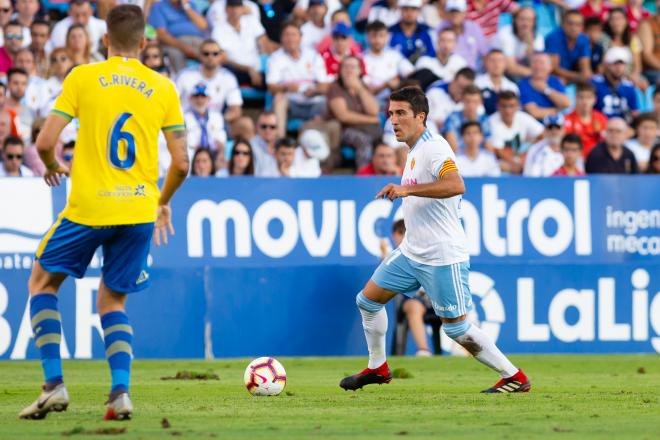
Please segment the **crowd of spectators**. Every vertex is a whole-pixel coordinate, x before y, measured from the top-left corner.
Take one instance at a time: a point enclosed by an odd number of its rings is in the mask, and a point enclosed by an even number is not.
[[[257,176],[317,177],[323,174],[401,175],[408,148],[397,142],[386,113],[390,91],[411,85],[423,88],[429,100],[428,129],[443,135],[456,153],[458,166],[464,176],[574,176],[593,173],[660,174],[660,87],[660,5],[639,0],[542,0],[528,1],[494,0],[163,0],[0,0],[0,176],[38,176],[44,172],[33,145],[41,125],[60,92],[66,75],[76,66],[106,59],[101,39],[106,30],[104,17],[117,3],[136,3],[146,11],[148,43],[140,58],[145,65],[171,79],[178,89],[185,116],[193,175],[206,177]],[[75,160],[76,119],[63,131],[57,155],[67,164]],[[160,170],[167,170],[168,154],[160,154]],[[166,152],[163,138],[159,147]]]

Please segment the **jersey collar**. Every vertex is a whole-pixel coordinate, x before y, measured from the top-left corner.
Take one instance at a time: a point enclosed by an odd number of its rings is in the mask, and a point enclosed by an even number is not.
[[[410,150],[411,153],[414,149],[419,143],[421,141],[423,142],[431,139],[431,134],[430,129],[426,128],[416,141],[412,148]]]

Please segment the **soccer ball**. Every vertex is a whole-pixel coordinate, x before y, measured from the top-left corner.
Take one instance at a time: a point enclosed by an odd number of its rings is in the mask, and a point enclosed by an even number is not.
[[[244,382],[247,389],[252,395],[259,396],[274,396],[280,394],[285,387],[286,383],[286,373],[284,368],[280,362],[273,358],[269,357],[261,357],[252,361],[247,367],[244,374]]]

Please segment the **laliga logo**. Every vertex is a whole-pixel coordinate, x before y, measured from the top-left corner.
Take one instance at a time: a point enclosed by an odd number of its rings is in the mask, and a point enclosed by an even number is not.
[[[473,297],[479,298],[479,303],[484,316],[479,316],[476,305],[468,314],[468,321],[482,329],[492,340],[496,342],[499,336],[501,325],[506,321],[504,305],[498,293],[494,288],[494,282],[492,278],[480,272],[470,272],[468,282]],[[441,331],[441,345],[444,351],[458,355],[466,355],[467,353],[463,348]]]

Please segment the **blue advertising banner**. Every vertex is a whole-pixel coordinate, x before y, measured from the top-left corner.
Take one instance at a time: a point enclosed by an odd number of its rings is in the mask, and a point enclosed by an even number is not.
[[[153,249],[150,256],[152,288],[129,298],[129,311],[135,330],[136,357],[185,358],[272,355],[342,355],[367,353],[354,298],[381,259],[381,239],[388,240],[392,221],[401,216],[400,203],[373,199],[377,191],[390,180],[377,178],[335,177],[316,179],[189,179],[173,202],[175,235],[167,246]],[[549,352],[660,352],[660,177],[594,177],[578,179],[469,179],[461,208],[471,256],[470,286],[476,303],[470,318],[496,339],[503,351],[520,353]],[[39,179],[0,179],[0,359],[23,359],[37,356],[26,310],[26,287],[35,248],[65,203],[66,187],[50,189]],[[103,256],[98,254],[82,280],[68,280],[62,288],[60,301],[64,324],[63,356],[74,358],[103,357],[99,319],[94,306]],[[450,339],[443,338],[444,349],[456,351]]]

